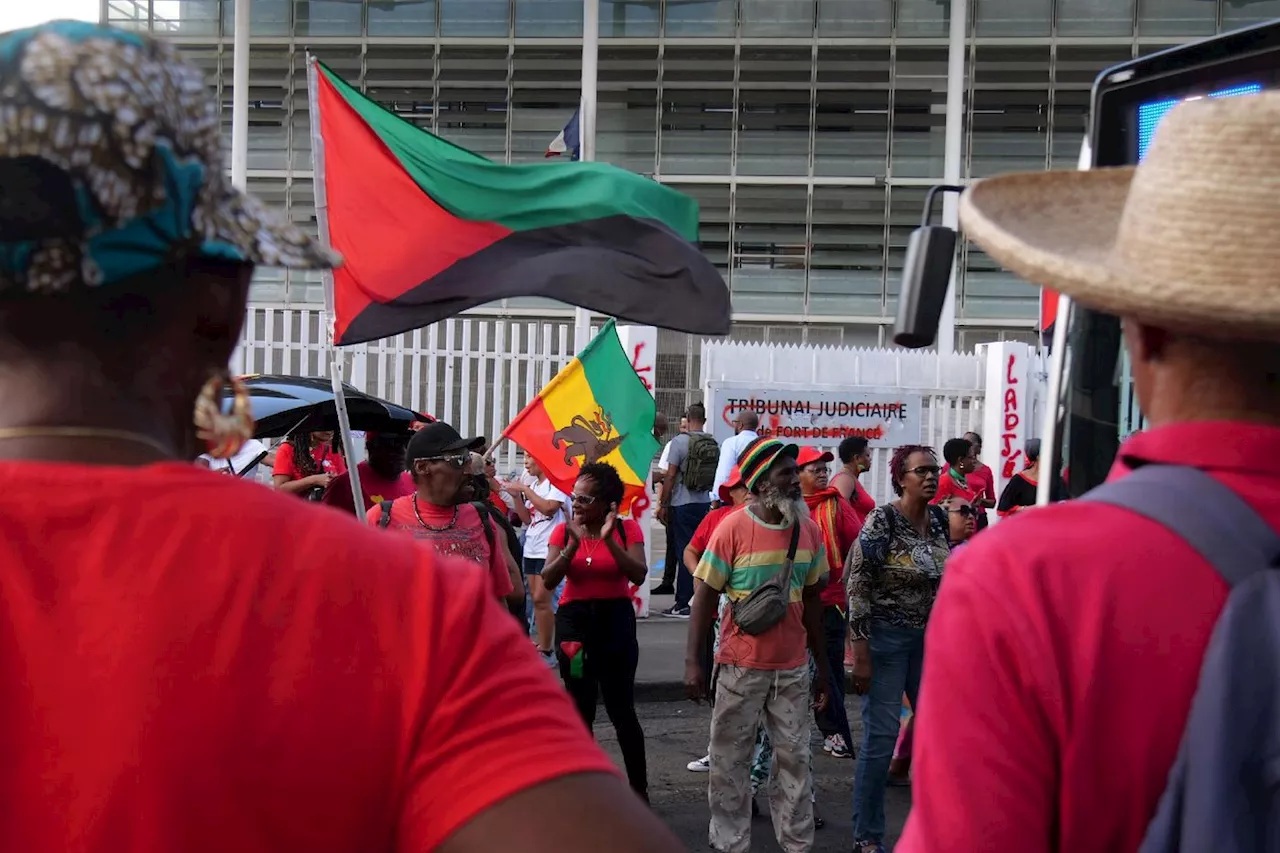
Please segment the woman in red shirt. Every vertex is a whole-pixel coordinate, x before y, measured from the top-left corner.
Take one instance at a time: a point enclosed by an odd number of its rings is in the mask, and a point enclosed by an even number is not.
[[[593,727],[598,699],[602,697],[606,712],[614,726],[631,788],[647,802],[647,771],[644,735],[635,710],[635,678],[639,655],[631,585],[647,582],[648,575],[642,530],[634,520],[618,518],[617,511],[624,496],[624,484],[613,466],[603,462],[583,465],[571,496],[573,515],[551,531],[542,579],[551,590],[566,580],[555,620],[558,659],[561,677],[589,730]]]
[[[843,579],[844,559],[856,542],[862,525],[852,506],[837,489],[828,485],[828,469],[834,455],[811,447],[801,447],[797,462],[800,472],[800,485],[813,520],[819,525],[828,565],[828,582],[821,595],[826,646],[832,677],[830,688],[833,701],[828,703],[826,710],[816,715],[819,728],[824,736],[824,751],[837,758],[852,758],[852,739],[844,702],[844,653],[846,637],[845,597]]]
[[[871,453],[868,440],[863,437],[852,436],[842,440],[838,448],[838,455],[843,465],[829,481],[829,486],[836,489],[844,499],[850,503],[860,523],[876,506],[875,500],[860,483],[859,476],[871,469]]]
[[[304,428],[294,431],[278,449],[273,470],[273,481],[276,488],[283,492],[319,501],[335,476],[348,472],[345,459],[333,449],[333,431],[309,431]]]
[[[972,454],[972,443],[965,438],[952,438],[943,445],[943,456],[946,463],[939,476],[937,491],[931,502],[939,505],[953,496],[962,498],[971,505],[978,501],[974,483],[969,482],[968,475],[974,471],[976,460]]]

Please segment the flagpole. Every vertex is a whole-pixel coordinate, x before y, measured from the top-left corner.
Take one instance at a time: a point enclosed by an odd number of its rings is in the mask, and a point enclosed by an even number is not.
[[[327,200],[324,165],[324,149],[320,126],[320,117],[318,99],[318,70],[315,57],[306,54],[314,195],[319,237],[324,246],[331,247],[327,209]],[[324,323],[328,330],[331,362],[330,375],[342,446],[350,459],[353,451],[350,422],[342,379],[342,364],[334,338],[335,303],[333,275],[330,270],[323,274],[325,309]],[[358,466],[349,465],[349,478],[354,506],[358,518],[363,519],[364,502]]]
[[[233,45],[231,177],[233,186],[242,192],[247,190],[248,79],[250,28],[251,18],[249,0],[236,0]],[[230,362],[232,374],[242,374],[247,372],[244,355],[242,332],[233,352]]]
[[[579,129],[580,133],[580,161],[595,161],[596,137],[599,26],[599,0],[583,0],[582,74]],[[583,308],[576,308],[574,313],[575,325],[575,351],[582,352],[591,340],[591,313]]]

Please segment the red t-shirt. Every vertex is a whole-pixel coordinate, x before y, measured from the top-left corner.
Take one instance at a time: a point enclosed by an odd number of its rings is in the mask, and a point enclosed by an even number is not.
[[[416,514],[412,497],[404,497],[393,501],[390,524],[387,529],[402,531],[430,544],[435,552],[441,555],[460,558],[473,565],[486,569],[490,576],[493,595],[500,598],[512,592],[513,586],[499,537],[506,537],[497,523],[491,521],[494,547],[491,548],[480,517],[475,507],[465,504],[455,507],[441,507],[419,500]],[[366,519],[368,524],[375,527],[379,526],[382,509],[380,505],[367,510]],[[418,518],[418,513],[429,528],[423,527]]]
[[[406,471],[391,481],[376,473],[366,460],[357,465],[364,504],[363,511],[365,512],[385,500],[392,500],[414,493],[415,487],[411,475]],[[349,472],[344,472],[333,479],[324,493],[323,502],[353,514],[354,509]]]
[[[985,464],[980,464],[975,470],[967,475],[966,479],[975,497],[984,500],[995,501],[999,498],[994,493],[994,475],[990,467]],[[986,507],[978,507],[980,516],[986,517]]]
[[[875,500],[860,483],[859,479],[842,467],[831,479],[830,483],[831,487],[837,487],[837,481],[844,477],[852,481],[853,488],[848,499],[854,510],[860,525],[871,511],[876,508]]]
[[[1207,644],[1229,590],[1214,569],[1175,534],[1135,513],[1105,504],[1071,501],[1012,516],[972,541],[951,559],[928,628],[922,695],[927,709],[916,719],[914,806],[897,849],[903,853],[933,853],[940,850],[1046,851],[1087,849],[1126,853],[1137,849],[1166,783],[1182,735]],[[1207,422],[1158,427],[1132,437],[1120,449],[1123,458],[1199,467],[1226,484],[1280,530],[1280,429],[1239,423]],[[1118,463],[1113,479],[1127,470]]]
[[[624,598],[630,600],[632,584],[618,568],[612,553],[603,541],[596,540],[586,543],[586,548],[580,543],[566,572],[564,588],[561,597],[561,604],[572,601]],[[625,548],[644,543],[643,531],[634,520],[628,518],[619,520],[625,530]],[[550,535],[549,544],[563,549],[568,537],[565,524],[555,526]],[[612,536],[621,546],[624,540],[616,529]]]
[[[945,465],[940,473],[938,489],[932,503],[939,504],[948,497],[959,496],[972,503],[976,498],[975,483],[970,477],[966,477],[967,488],[960,485],[951,474]]]
[[[843,610],[847,607],[847,597],[843,578],[844,564],[857,539],[862,527],[862,521],[851,503],[838,497],[836,513],[836,539],[839,546],[839,552],[834,558],[827,556],[831,566],[827,584],[820,594],[820,599],[824,605],[837,607]]]
[[[328,445],[323,445],[312,450],[312,456],[316,463],[317,473],[329,473],[335,475],[346,473],[347,467],[345,459]],[[294,446],[289,442],[284,442],[277,447],[273,471],[273,475],[287,475],[291,481],[304,477],[296,462]]]
[[[556,678],[541,664],[509,614],[490,599],[478,574],[407,543],[257,485],[174,462],[136,468],[0,462],[0,675],[1,833],[12,851],[241,853],[430,850],[499,801],[548,780],[579,772],[616,772],[582,725],[565,725],[576,713]],[[283,535],[243,535],[247,518]]]
[[[689,546],[693,548],[699,559],[705,551],[714,532],[727,515],[742,508],[742,506],[726,505],[709,511],[703,518],[696,529]],[[679,556],[683,559],[683,555]]]

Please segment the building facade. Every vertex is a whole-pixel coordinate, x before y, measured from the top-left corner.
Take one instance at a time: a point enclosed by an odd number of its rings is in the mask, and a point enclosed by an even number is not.
[[[669,183],[697,199],[702,209],[701,242],[731,285],[738,339],[877,346],[892,323],[908,235],[919,222],[925,190],[942,179],[950,0],[600,0],[598,158]],[[252,0],[248,186],[259,196],[288,208],[294,220],[315,228],[305,57],[311,51],[362,90],[406,119],[500,162],[535,162],[573,113],[579,97],[582,0]],[[1084,136],[1090,85],[1100,68],[1186,40],[1280,16],[1280,0],[970,0],[962,175],[967,179],[1018,169],[1073,168]],[[102,0],[103,21],[163,33],[203,67],[219,95],[229,145],[234,0]],[[962,244],[957,285],[957,350],[998,339],[1034,340],[1038,292],[1002,271],[975,247]],[[254,293],[258,304],[319,305],[322,290],[316,276],[263,270]],[[556,303],[513,298],[488,312],[565,321],[570,311]],[[682,357],[680,371],[695,377],[694,342],[664,333],[659,352]]]

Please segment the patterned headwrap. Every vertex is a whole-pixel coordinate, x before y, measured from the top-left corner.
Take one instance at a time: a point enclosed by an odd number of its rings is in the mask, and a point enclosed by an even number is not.
[[[325,269],[338,259],[284,215],[234,188],[224,170],[218,114],[201,72],[166,43],[141,34],[79,22],[60,21],[0,35],[0,223],[0,291],[63,292],[82,286],[104,286],[192,256],[299,269]]]
[[[784,456],[788,456],[793,459],[797,458],[799,450],[796,444],[784,444],[776,439],[758,438],[746,447],[739,456],[738,464],[742,477],[742,481],[748,490],[754,492],[756,484],[762,479],[777,459]]]

